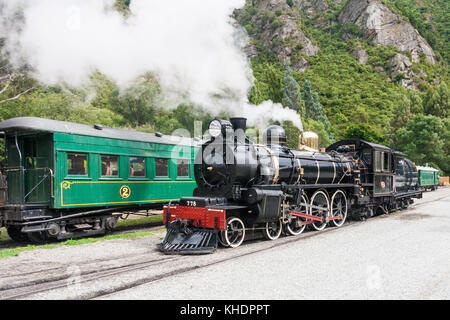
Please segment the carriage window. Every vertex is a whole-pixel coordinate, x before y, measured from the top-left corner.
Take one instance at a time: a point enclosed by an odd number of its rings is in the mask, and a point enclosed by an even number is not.
[[[188,160],[177,160],[177,173],[178,177],[188,177],[189,175],[189,164]]]
[[[158,177],[168,177],[168,159],[156,158],[155,161],[155,176]]]
[[[101,155],[101,175],[104,176],[118,176],[118,158],[117,156],[113,156]]]
[[[67,153],[67,163],[68,175],[87,175],[87,154]]]
[[[382,169],[382,152],[378,151],[375,151],[375,170],[377,171],[381,171]]]
[[[144,177],[145,175],[145,158],[141,157],[130,157],[130,175],[133,177]]]
[[[35,140],[25,139],[24,138],[24,143],[25,163],[25,167],[28,168],[36,168],[37,166],[37,144]]]

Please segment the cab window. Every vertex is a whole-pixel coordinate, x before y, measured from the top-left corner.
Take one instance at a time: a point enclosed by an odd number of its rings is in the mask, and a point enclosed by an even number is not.
[[[67,153],[67,163],[68,175],[77,175],[86,176],[87,174],[87,154],[73,153]]]
[[[375,171],[381,171],[382,169],[382,152],[380,151],[375,151]]]
[[[390,153],[379,151],[375,151],[375,171],[382,172],[389,172],[390,170]]]
[[[362,157],[364,161],[367,165],[371,165],[372,163],[372,150],[367,148],[364,148],[362,152]]]
[[[388,153],[383,152],[383,171],[389,171],[390,169],[390,154]]]

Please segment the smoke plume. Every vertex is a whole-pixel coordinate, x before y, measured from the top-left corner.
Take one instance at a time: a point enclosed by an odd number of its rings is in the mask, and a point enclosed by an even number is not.
[[[0,25],[2,29],[0,36],[5,38],[4,50],[8,55],[11,63],[19,69],[25,62],[33,68],[32,76],[45,84],[66,83],[76,87],[85,84],[93,71],[98,70],[117,82],[121,88],[125,88],[147,71],[155,72],[172,108],[186,98],[212,114],[225,112],[232,116],[246,116],[250,125],[263,126],[269,120],[290,120],[300,128],[302,124],[296,112],[268,101],[258,106],[249,104],[247,96],[253,82],[252,70],[242,49],[247,40],[245,32],[234,25],[231,16],[233,9],[244,6],[245,0],[132,0],[127,18],[113,8],[115,0],[38,0],[0,0]]]

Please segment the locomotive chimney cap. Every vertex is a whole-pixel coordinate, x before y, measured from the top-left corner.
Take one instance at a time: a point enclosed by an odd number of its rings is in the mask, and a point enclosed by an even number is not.
[[[247,119],[244,117],[233,117],[229,119],[232,125],[234,130],[241,129],[242,129],[244,133],[246,129],[246,123]]]

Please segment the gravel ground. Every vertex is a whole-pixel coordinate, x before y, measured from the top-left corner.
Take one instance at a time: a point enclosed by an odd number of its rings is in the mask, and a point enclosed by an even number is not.
[[[306,232],[298,237],[284,237],[274,241],[250,241],[235,249],[220,249],[212,255],[196,256],[166,256],[157,251],[156,246],[162,240],[164,233],[132,240],[127,239],[111,240],[75,246],[67,246],[51,249],[22,252],[19,256],[0,260],[0,299],[31,299],[275,299],[450,299],[450,188],[444,188],[434,192],[428,192],[409,209],[393,215],[376,217],[364,222],[347,223],[343,228],[328,228],[321,232]]]

